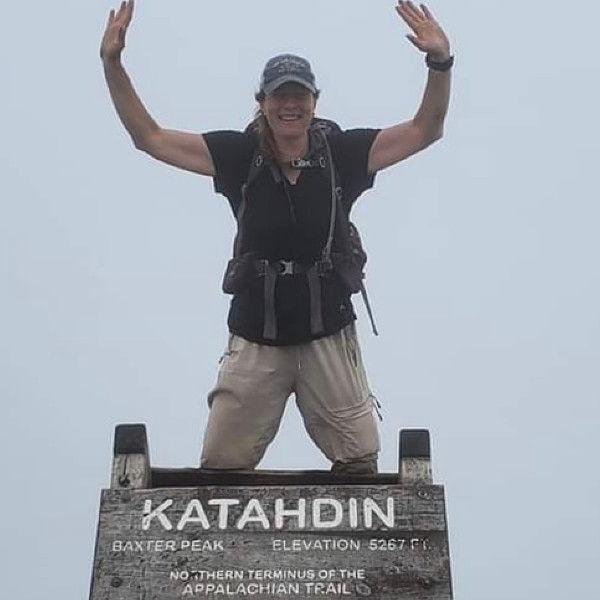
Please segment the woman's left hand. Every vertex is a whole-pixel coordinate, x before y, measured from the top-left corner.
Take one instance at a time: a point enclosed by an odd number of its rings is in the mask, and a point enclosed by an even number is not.
[[[402,18],[412,30],[415,35],[407,34],[407,38],[420,50],[430,55],[433,60],[442,62],[448,59],[450,55],[450,44],[448,38],[439,24],[428,9],[424,4],[420,4],[420,9],[415,6],[411,1],[399,0],[396,10]]]

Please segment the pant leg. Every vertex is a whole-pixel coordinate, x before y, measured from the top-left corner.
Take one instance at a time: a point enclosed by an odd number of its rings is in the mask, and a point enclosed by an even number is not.
[[[307,430],[314,442],[334,465],[333,471],[362,472],[376,472],[376,460],[380,448],[377,424],[374,414],[373,400],[362,361],[354,322],[336,334],[297,347],[299,367],[295,387],[297,402]]]
[[[278,430],[287,399],[292,391],[296,363],[294,355],[289,348],[265,346],[253,343],[237,336],[230,336],[228,350],[223,357],[216,386],[208,396],[210,411],[203,444],[201,467],[217,469],[253,469],[258,463]]]

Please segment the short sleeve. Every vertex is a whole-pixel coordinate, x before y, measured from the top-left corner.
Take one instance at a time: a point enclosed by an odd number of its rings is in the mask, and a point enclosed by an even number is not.
[[[366,190],[374,185],[375,173],[369,173],[368,166],[369,154],[373,143],[380,130],[363,128],[346,130],[331,137],[330,142],[335,165],[341,179],[344,192],[344,202],[349,210],[358,197]]]
[[[229,199],[233,207],[239,200],[240,190],[247,177],[249,168],[256,144],[254,137],[247,133],[236,131],[223,130],[210,132],[202,134],[207,145],[215,167],[215,175],[213,179],[215,191],[224,195]]]

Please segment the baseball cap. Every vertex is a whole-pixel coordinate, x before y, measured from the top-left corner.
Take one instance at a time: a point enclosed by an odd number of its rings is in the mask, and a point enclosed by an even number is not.
[[[260,81],[260,91],[269,94],[282,85],[288,82],[295,82],[303,86],[315,94],[318,92],[315,84],[315,77],[313,73],[309,62],[304,58],[291,54],[283,54],[274,57],[268,60],[264,68]]]

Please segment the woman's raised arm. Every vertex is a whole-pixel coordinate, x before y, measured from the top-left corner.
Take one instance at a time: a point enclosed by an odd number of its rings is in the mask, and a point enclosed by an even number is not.
[[[121,55],[125,45],[125,37],[133,16],[134,0],[122,2],[118,11],[111,10],[101,44],[100,53],[109,90],[115,108],[121,121],[133,140],[135,147],[164,162],[183,169],[210,176],[214,175],[214,165],[210,153],[202,135],[178,131],[163,129],[154,120],[148,112],[137,94],[121,62]]]
[[[421,4],[419,9],[409,0],[399,0],[396,11],[414,33],[405,35],[413,45],[431,60],[427,82],[420,107],[413,119],[382,130],[374,141],[369,158],[369,171],[373,173],[396,163],[425,148],[443,136],[443,126],[449,103],[451,78],[449,66],[453,63],[450,59],[450,44],[445,32],[425,5]]]

